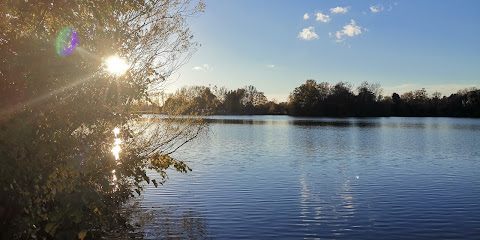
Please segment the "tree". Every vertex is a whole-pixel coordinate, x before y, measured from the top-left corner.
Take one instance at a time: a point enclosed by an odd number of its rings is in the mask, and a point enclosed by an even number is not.
[[[216,97],[211,91],[209,87],[199,86],[192,86],[188,87],[183,87],[176,91],[177,92],[166,100],[164,107],[164,112],[170,112],[175,109],[176,113],[174,114],[181,114],[185,115],[202,113],[203,114],[211,114],[216,110],[220,103]]]
[[[263,92],[259,92],[255,87],[250,85],[251,86],[245,86],[245,90],[243,95],[241,101],[244,106],[251,106],[256,107],[254,106],[262,105],[267,103],[267,98],[265,97]]]
[[[320,100],[324,101],[328,96],[330,94],[331,88],[329,83],[325,82],[320,82],[322,83],[317,84],[317,88],[319,92],[320,96]]]
[[[393,93],[392,96],[392,112],[393,116],[401,116],[403,112],[402,110],[404,105],[404,103],[402,99],[399,94],[395,93]]]
[[[331,89],[331,93],[327,99],[328,105],[328,116],[352,116],[354,115],[353,111],[353,107],[354,95],[352,92],[352,85],[348,83],[343,82],[339,82]]]
[[[405,116],[441,116],[464,117],[480,117],[480,91],[473,87],[460,90],[458,92],[447,97],[440,98],[441,93],[435,91],[430,98],[425,88],[418,90],[406,92],[400,96],[399,94],[393,93],[391,97],[385,97],[381,96],[382,90],[379,83],[371,84],[365,81],[356,89],[358,94],[356,96],[352,91],[353,86],[348,83],[340,82],[332,86],[325,82],[318,84],[313,80],[307,80],[306,83],[298,87],[290,94],[288,105],[288,114],[295,116],[321,116],[344,117]],[[282,109],[282,103],[277,106]],[[276,111],[272,107],[271,112]]]
[[[218,86],[214,86],[213,91],[214,94],[221,103],[223,103],[225,100],[226,96],[228,92],[228,90],[227,88],[223,86],[219,88],[216,87]]]
[[[428,99],[428,95],[425,89],[423,88],[419,90],[415,90],[414,95],[414,100],[419,103],[421,104],[425,103]]]
[[[243,111],[243,106],[242,101],[245,91],[245,89],[239,88],[240,89],[228,91],[226,95],[225,94],[224,106],[227,112],[233,114],[241,114]]]
[[[376,102],[380,100],[380,95],[381,91],[380,84],[376,83],[375,84],[371,84],[367,82],[363,82],[357,89],[358,93],[356,100],[356,108],[357,116],[377,116],[382,115],[383,110],[380,106],[380,103]]]
[[[317,84],[315,80],[310,79],[303,84],[299,87],[295,88],[293,92],[290,96],[290,102],[289,100],[290,110],[291,114],[296,115],[300,115],[313,116],[317,114],[317,109],[319,101],[322,97],[319,92]]]
[[[414,101],[415,97],[414,98],[414,93],[411,91],[407,92],[406,92],[402,94],[401,99],[405,102],[410,103]]]
[[[480,117],[480,90],[473,89],[467,93],[467,108],[469,109],[470,117]]]
[[[262,107],[266,105],[268,101],[266,97],[263,92],[259,92],[255,87],[250,85],[251,86],[246,86],[244,89],[244,93],[240,101],[245,109],[245,113],[250,114],[259,114],[265,111]]]
[[[185,163],[174,159],[169,155],[185,143],[190,141],[200,133],[204,125],[203,121],[195,116],[181,119],[171,116],[153,123],[154,119],[140,120],[131,110],[134,102],[147,100],[149,90],[153,86],[160,87],[171,74],[187,60],[197,47],[186,24],[186,18],[204,9],[203,2],[159,0],[146,1],[134,0],[112,1],[53,0],[23,1],[7,0],[0,3],[0,94],[0,206],[0,238],[9,239],[22,238],[98,238],[111,227],[125,223],[118,209],[136,191],[140,193],[144,181],[151,182],[156,186],[166,180],[165,169],[172,167],[183,172],[190,170]],[[106,72],[103,57],[117,55],[128,59],[129,69],[123,76],[114,76]],[[115,141],[114,128],[119,128],[123,143],[119,159],[115,159],[111,151]],[[146,174],[147,169],[155,169],[159,174],[158,180],[152,179]]]
[[[432,94],[432,95],[434,99],[438,99],[437,100],[441,98],[442,94],[440,92],[436,91]]]
[[[359,99],[363,102],[373,102],[378,101],[381,95],[382,90],[379,83],[377,83],[371,84],[365,81],[357,88],[358,94]]]

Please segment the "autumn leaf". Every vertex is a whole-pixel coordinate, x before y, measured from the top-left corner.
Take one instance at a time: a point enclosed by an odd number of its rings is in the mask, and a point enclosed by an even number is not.
[[[86,230],[82,230],[82,231],[78,233],[78,238],[81,240],[82,240],[86,237],[87,233],[87,231]]]

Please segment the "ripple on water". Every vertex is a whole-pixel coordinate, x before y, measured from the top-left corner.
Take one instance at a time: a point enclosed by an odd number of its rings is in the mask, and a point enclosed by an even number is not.
[[[156,189],[149,185],[139,202],[141,211],[149,212],[152,217],[141,226],[146,238],[155,239],[159,238],[222,239],[268,238],[297,239],[301,238],[356,239],[474,239],[480,237],[480,180],[479,175],[480,121],[473,119],[413,119],[385,118],[361,119],[294,119],[287,117],[228,117],[212,120],[212,135],[207,139],[202,139],[176,157],[187,160],[193,171],[187,174],[170,172],[170,181]]]

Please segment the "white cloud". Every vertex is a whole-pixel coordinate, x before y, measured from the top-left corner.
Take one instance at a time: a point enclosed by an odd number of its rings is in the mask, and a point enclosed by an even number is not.
[[[316,39],[320,38],[318,36],[315,32],[315,28],[313,27],[307,27],[309,28],[305,28],[299,33],[298,38],[300,38],[304,40],[309,40]]]
[[[304,20],[306,20],[310,18],[309,14],[307,13],[305,13],[303,17]]]
[[[343,14],[347,13],[350,7],[338,7],[340,6],[334,8],[330,8],[330,12],[333,14],[341,14],[339,13]]]
[[[322,12],[317,12],[316,15],[316,20],[319,21],[323,22],[325,23],[330,22],[331,19],[330,16],[320,13]]]
[[[342,30],[336,32],[335,37],[336,35],[337,40],[335,41],[340,42],[341,42],[345,40],[345,36],[352,37],[358,35],[362,33],[362,27],[357,25],[355,21],[352,19],[350,23],[350,24],[345,25]]]
[[[383,5],[380,4],[375,6],[370,6],[370,9],[372,13],[377,13],[384,10],[384,9]]]
[[[389,5],[388,9],[386,10],[390,12],[391,11],[392,11],[394,7],[398,6],[398,2],[394,2],[393,5]]]
[[[192,68],[192,70],[197,71],[201,71],[205,72],[213,70],[208,64],[204,64],[201,66],[196,66]]]
[[[270,65],[266,65],[266,67],[271,68],[275,68],[275,65],[273,64],[268,64]]]

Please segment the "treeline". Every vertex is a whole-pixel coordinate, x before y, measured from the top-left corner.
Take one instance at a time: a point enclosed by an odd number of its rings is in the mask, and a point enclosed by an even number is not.
[[[262,92],[258,91],[254,86],[248,86],[234,90],[229,90],[225,88],[198,86],[184,87],[169,95],[164,94],[152,96],[150,104],[145,104],[142,109],[162,113],[189,114],[195,113],[219,115],[263,115],[282,114],[296,116],[354,117],[406,116],[433,117],[480,117],[480,91],[474,88],[461,90],[447,97],[438,92],[434,92],[430,97],[424,88],[418,90],[406,92],[401,95],[394,93],[390,96],[383,96],[380,84],[364,82],[355,88],[350,83],[340,82],[334,85],[324,82],[318,83],[314,80],[308,80],[290,94],[288,102],[277,103],[276,101],[269,101]]]
[[[273,101],[269,101],[266,97],[263,92],[258,91],[254,86],[248,86],[234,90],[229,90],[224,87],[219,88],[215,87],[213,88],[201,86],[182,87],[174,94],[167,97],[163,104],[158,95],[154,101],[152,97],[152,103],[161,105],[160,110],[163,113],[178,114],[188,114],[197,113],[219,115],[264,115],[287,114],[286,109],[288,103],[277,103]]]
[[[475,88],[460,90],[455,94],[451,94],[449,97],[443,96],[438,92],[434,92],[430,97],[424,88],[418,90],[406,92],[401,95],[394,93],[390,96],[382,96],[382,90],[379,84],[372,84],[364,82],[354,90],[351,84],[340,82],[334,85],[325,82],[317,83],[313,80],[307,80],[306,83],[298,87],[291,93],[288,105],[288,114],[296,116],[318,116],[341,117],[363,117],[396,116],[439,117],[480,117],[480,91]]]

